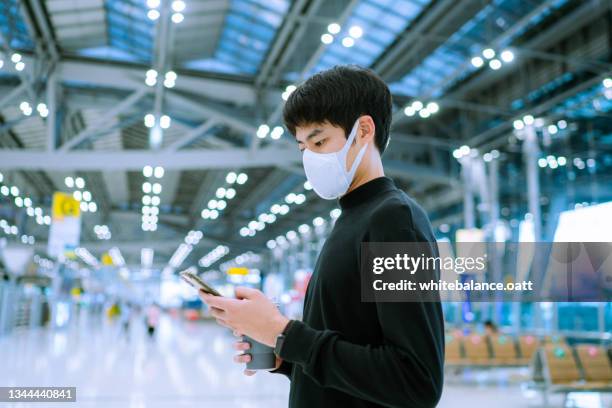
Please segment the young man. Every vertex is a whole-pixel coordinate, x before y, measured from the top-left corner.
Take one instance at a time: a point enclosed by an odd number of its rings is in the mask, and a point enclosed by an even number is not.
[[[381,156],[388,144],[392,109],[390,92],[384,82],[371,71],[353,66],[340,66],[314,75],[292,93],[284,108],[285,124],[295,137],[303,156],[305,172],[315,192],[325,199],[338,199],[342,211],[320,254],[307,290],[302,321],[288,321],[260,291],[236,287],[236,299],[217,298],[201,294],[219,323],[272,347],[278,355],[276,372],[287,374],[291,381],[290,407],[434,407],[442,393],[444,342],[443,317],[440,304],[435,302],[369,303],[361,301],[360,282],[360,242],[436,242],[429,221],[423,210],[384,175]],[[235,361],[242,363],[250,361],[247,342],[237,342],[235,348],[245,353],[235,357]]]

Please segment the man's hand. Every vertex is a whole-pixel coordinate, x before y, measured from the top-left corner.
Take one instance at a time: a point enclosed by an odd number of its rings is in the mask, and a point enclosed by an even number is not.
[[[199,292],[201,298],[211,309],[211,314],[219,324],[229,328],[238,333],[242,333],[263,344],[274,347],[276,342],[276,338],[285,328],[289,321],[286,317],[282,315],[274,304],[259,290],[243,287],[235,287],[235,294],[237,299],[233,299],[206,294],[202,291]]]
[[[245,364],[251,361],[251,355],[247,353],[250,348],[250,343],[246,342],[240,340],[234,343],[234,348],[242,353],[233,356],[236,363]],[[274,370],[279,368],[283,360],[277,356],[274,368],[269,370],[270,371]],[[258,371],[246,369],[244,371],[244,375],[250,376],[254,375]],[[242,335],[234,331],[234,335],[238,337],[242,337]]]

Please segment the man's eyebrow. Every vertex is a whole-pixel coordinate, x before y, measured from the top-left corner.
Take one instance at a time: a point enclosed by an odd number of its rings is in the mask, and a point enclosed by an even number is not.
[[[312,131],[306,136],[306,140],[308,140],[314,137],[323,132],[323,129],[321,129],[317,128]],[[297,140],[298,143],[301,143],[301,141]]]

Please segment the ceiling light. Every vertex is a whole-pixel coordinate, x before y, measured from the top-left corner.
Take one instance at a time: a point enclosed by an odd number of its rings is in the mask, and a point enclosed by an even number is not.
[[[482,55],[487,59],[491,59],[495,57],[495,52],[493,49],[489,48],[488,48],[484,50],[483,49]]]
[[[283,135],[284,131],[283,127],[279,126],[276,126],[272,131],[270,134],[271,138],[275,140],[277,140]]]
[[[416,100],[412,102],[411,107],[416,111],[418,111],[422,109],[423,107],[423,103],[421,101],[417,100]]]
[[[74,179],[71,177],[66,177],[64,181],[67,187],[72,188],[74,185]]]
[[[349,35],[354,38],[356,39],[360,38],[363,34],[363,31],[361,27],[357,25],[350,27],[349,31]]]
[[[229,172],[226,176],[226,182],[230,184],[232,184],[236,182],[237,176],[235,172]]]
[[[258,128],[256,133],[257,137],[262,139],[266,137],[270,130],[269,126],[266,124],[261,124]]]
[[[347,48],[349,48],[353,46],[354,44],[354,39],[351,37],[344,37],[342,40],[342,45]]]
[[[153,170],[152,166],[146,165],[148,166],[143,167],[143,176],[149,178],[147,177],[151,177],[153,174]],[[146,117],[145,115],[145,119],[146,121]],[[147,116],[149,116],[148,114]],[[151,116],[153,116],[152,114]]]
[[[494,70],[497,70],[501,68],[502,64],[498,59],[492,59],[489,63],[490,68]]]
[[[162,115],[160,119],[160,127],[163,129],[167,129],[170,127],[171,123],[171,118],[167,115]]]
[[[504,50],[501,54],[501,59],[505,62],[512,62],[514,59],[514,55],[512,51],[508,50]]]
[[[327,28],[329,33],[333,34],[337,34],[340,32],[341,28],[341,26],[337,23],[330,23]]]
[[[85,187],[85,182],[83,178],[79,177],[78,176],[75,180],[75,184],[77,188],[82,189]]]
[[[154,21],[158,19],[160,16],[160,12],[157,10],[153,9],[148,11],[147,16],[150,20]]]
[[[180,22],[184,21],[184,15],[181,13],[174,13],[172,16],[172,21],[177,24],[182,23]]]
[[[147,76],[145,79],[145,83],[146,85],[151,87],[156,85],[157,81],[156,77],[151,77]]]
[[[483,66],[484,62],[482,58],[478,56],[471,58],[471,62],[474,67],[479,68]]]
[[[523,129],[524,127],[524,122],[522,120],[518,119],[516,120],[514,120],[513,125],[514,129],[519,130]]]
[[[419,116],[423,118],[427,118],[431,115],[428,109],[426,108],[423,109],[419,111]]]
[[[241,185],[245,183],[248,179],[248,178],[247,174],[243,173],[241,173],[237,176],[236,181],[237,183]]]
[[[415,116],[414,115],[416,111],[412,106],[408,106],[404,108],[404,114],[409,117]]]
[[[532,125],[534,122],[534,117],[531,115],[525,115],[523,118],[523,122],[527,125]]]
[[[164,175],[165,171],[163,167],[159,166],[156,166],[154,170],[154,176],[159,179],[161,179]]]
[[[172,2],[172,7],[173,11],[177,12],[181,12],[184,11],[186,6],[184,1],[180,0],[176,0]]]
[[[334,37],[330,34],[328,33],[326,33],[321,36],[321,42],[324,44],[331,44],[333,41]]]
[[[438,112],[439,110],[439,105],[435,102],[429,102],[426,107],[427,110],[432,114],[434,114]]]

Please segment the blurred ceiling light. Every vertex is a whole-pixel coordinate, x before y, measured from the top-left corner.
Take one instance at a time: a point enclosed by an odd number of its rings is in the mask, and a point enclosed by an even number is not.
[[[344,37],[342,40],[342,45],[347,48],[353,47],[355,42],[353,38],[351,37]]]
[[[492,48],[488,48],[483,50],[482,55],[487,59],[491,59],[495,57],[495,52]]]
[[[513,61],[514,59],[514,54],[512,51],[508,50],[504,50],[501,54],[501,58],[503,61],[508,63]]]
[[[356,25],[353,26],[349,28],[349,35],[354,38],[356,39],[360,38],[363,34],[363,30],[360,26]]]
[[[484,62],[482,58],[478,56],[476,56],[471,59],[471,61],[472,65],[477,68],[479,68],[483,66],[484,64]]]
[[[328,25],[327,29],[329,33],[334,34],[338,34],[341,30],[341,26],[337,23],[332,23]]]
[[[489,63],[490,68],[494,70],[497,70],[501,68],[502,64],[498,59],[492,59]]]

